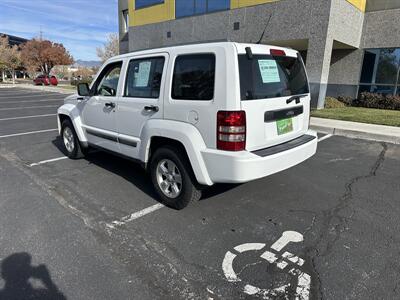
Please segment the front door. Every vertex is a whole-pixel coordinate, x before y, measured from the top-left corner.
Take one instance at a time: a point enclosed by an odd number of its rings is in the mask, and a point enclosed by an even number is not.
[[[107,149],[112,151],[119,152],[118,140],[118,136],[116,128],[116,119],[115,114],[117,109],[118,89],[122,66],[122,62],[113,62],[103,68],[103,69],[93,86],[91,90],[91,97],[83,102],[82,107],[83,126],[86,132],[87,139],[90,144]]]
[[[164,77],[168,55],[163,53],[149,57],[134,58],[129,61],[124,90],[118,102],[117,121],[116,119],[119,136],[119,145],[121,153],[132,158],[138,158],[141,141],[141,133],[144,126],[149,119],[161,119],[163,116],[163,95]]]

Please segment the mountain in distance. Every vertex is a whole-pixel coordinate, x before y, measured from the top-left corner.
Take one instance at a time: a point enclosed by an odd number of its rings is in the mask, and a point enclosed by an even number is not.
[[[76,60],[73,66],[78,67],[89,67],[87,68],[95,67],[99,67],[103,64],[99,61],[96,61],[92,60],[88,61],[84,60]]]

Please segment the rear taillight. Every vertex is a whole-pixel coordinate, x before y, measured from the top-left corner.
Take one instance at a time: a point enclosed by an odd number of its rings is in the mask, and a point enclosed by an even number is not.
[[[217,149],[221,150],[230,151],[241,151],[245,149],[246,137],[246,115],[244,111],[219,111],[217,114]]]
[[[286,55],[285,51],[278,49],[271,49],[270,52],[271,55],[274,56],[286,56]]]

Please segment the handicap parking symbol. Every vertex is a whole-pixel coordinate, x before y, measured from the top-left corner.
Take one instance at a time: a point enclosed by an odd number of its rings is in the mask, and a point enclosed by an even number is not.
[[[290,287],[290,289],[296,290],[295,300],[308,300],[310,292],[311,279],[310,275],[301,270],[305,262],[303,259],[287,251],[282,250],[290,243],[298,243],[303,242],[303,235],[294,231],[285,231],[282,235],[269,249],[262,253],[260,257],[271,264],[275,264],[277,268],[288,273],[296,279],[297,285],[296,287],[292,287],[290,283],[271,289],[264,289],[248,284],[244,284],[243,292],[249,295],[256,295],[266,299],[271,299],[286,292]],[[235,272],[233,266],[233,262],[236,257],[242,253],[250,251],[259,251],[265,248],[267,244],[261,243],[246,243],[234,247],[234,251],[228,251],[225,255],[222,265],[222,268],[225,276],[228,281],[233,283],[242,281]]]

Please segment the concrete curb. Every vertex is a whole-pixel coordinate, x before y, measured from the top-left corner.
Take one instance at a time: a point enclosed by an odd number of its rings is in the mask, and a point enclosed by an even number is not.
[[[352,138],[356,138],[375,141],[392,143],[396,144],[400,144],[400,127],[385,126],[381,125],[368,124],[344,121],[327,119],[317,118],[311,118],[310,128],[319,132],[329,134],[348,137]]]
[[[62,93],[65,94],[73,94],[76,92],[73,90],[65,89],[58,87],[57,87],[37,86],[25,84],[14,84],[16,85],[8,84],[0,84],[0,88],[21,88],[35,90],[50,92]]]

